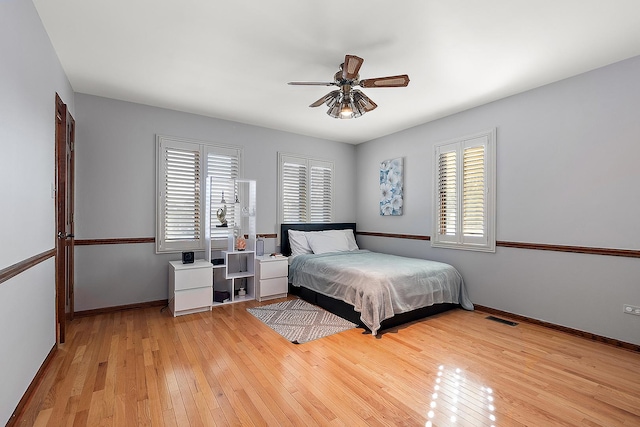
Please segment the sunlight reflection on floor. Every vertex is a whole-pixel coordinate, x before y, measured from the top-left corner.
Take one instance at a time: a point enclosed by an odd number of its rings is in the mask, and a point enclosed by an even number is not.
[[[496,422],[493,389],[465,377],[465,372],[458,368],[447,368],[443,365],[439,366],[431,400],[426,427],[461,426],[482,426],[497,427]]]

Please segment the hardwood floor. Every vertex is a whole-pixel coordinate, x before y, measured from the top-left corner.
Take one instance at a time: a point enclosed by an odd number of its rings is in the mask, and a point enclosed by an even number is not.
[[[176,318],[156,307],[78,318],[68,325],[67,343],[60,347],[16,426],[158,426],[263,425],[284,426],[321,425],[348,426],[640,426],[640,354],[523,322],[514,327],[486,320],[487,313],[455,310],[384,332],[378,339],[355,329],[300,345],[290,344],[247,312],[246,307],[269,304],[250,301]]]

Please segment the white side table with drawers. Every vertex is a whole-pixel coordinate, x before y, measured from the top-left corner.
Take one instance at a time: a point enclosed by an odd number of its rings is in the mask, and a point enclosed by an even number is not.
[[[171,261],[169,268],[169,289],[168,293],[169,303],[169,307],[174,317],[180,315],[211,310],[213,302],[213,266],[210,262],[203,260],[197,260],[193,263],[189,264],[184,264],[180,261]]]
[[[288,292],[288,258],[284,256],[272,257],[268,255],[256,257],[255,274],[255,296],[256,300],[261,301],[270,299],[286,297]]]

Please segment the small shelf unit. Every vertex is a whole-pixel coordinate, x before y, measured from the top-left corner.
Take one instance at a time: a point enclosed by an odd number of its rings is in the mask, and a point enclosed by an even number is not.
[[[230,226],[228,230],[227,249],[222,251],[223,264],[213,265],[213,306],[245,301],[255,299],[255,286],[254,282],[255,268],[256,212],[256,180],[237,179],[232,182],[236,192],[238,203],[231,203],[231,209],[234,209],[234,217],[237,223]],[[206,242],[205,253],[205,259],[210,262],[212,255],[211,228],[216,226],[212,223],[213,209],[217,208],[215,195],[211,194],[215,181],[215,177],[208,177],[206,189],[207,204],[205,227]],[[236,250],[235,245],[234,226],[238,226],[240,232],[246,236],[246,250]],[[242,288],[246,294],[241,295]],[[220,294],[225,292],[229,295]]]
[[[220,267],[214,276],[214,306],[227,303],[231,303],[255,299],[254,273],[255,257],[255,251],[222,251],[224,264],[216,267]],[[219,301],[215,301],[216,291],[229,292],[228,300],[223,302]],[[244,289],[245,295],[241,295],[241,289]]]

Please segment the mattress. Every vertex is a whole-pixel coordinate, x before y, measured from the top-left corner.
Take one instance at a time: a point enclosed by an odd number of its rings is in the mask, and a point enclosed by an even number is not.
[[[363,250],[299,255],[290,263],[289,280],[293,286],[301,286],[352,305],[356,311],[360,313],[360,319],[371,331],[375,335],[379,329],[381,322],[396,315],[436,304],[447,303],[459,304],[467,310],[473,310],[473,305],[469,298],[462,278],[458,271],[451,265],[434,261],[390,255]]]

